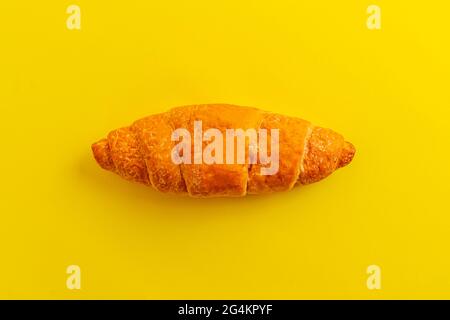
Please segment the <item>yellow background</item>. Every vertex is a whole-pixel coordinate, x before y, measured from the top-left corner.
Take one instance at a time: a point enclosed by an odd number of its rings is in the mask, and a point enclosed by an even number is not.
[[[0,298],[438,298],[450,298],[449,208],[448,184],[450,176],[449,128],[449,5],[444,1],[269,1],[94,1],[3,1],[0,10],[1,57],[0,62],[1,149]],[[279,194],[231,199],[195,199],[166,195],[126,181],[99,168],[91,156],[90,145],[112,129],[129,124],[140,117],[182,104],[221,102],[253,106],[303,118],[338,131],[355,144],[358,152],[352,164],[319,183]],[[382,289],[374,292],[366,288],[366,267],[374,263],[382,268]],[[81,266],[81,291],[66,289],[66,266],[73,264]],[[81,7],[81,31],[66,29],[66,8],[72,3]],[[382,8],[382,30],[367,30],[367,7],[374,3]]]

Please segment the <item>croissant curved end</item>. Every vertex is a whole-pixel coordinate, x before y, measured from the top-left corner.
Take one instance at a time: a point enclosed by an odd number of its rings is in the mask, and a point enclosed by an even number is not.
[[[338,168],[344,167],[345,166],[349,164],[352,160],[355,154],[355,148],[351,142],[345,141],[344,147],[342,151],[339,159]]]
[[[112,160],[109,145],[107,139],[103,139],[91,145],[93,153],[95,159],[100,166],[104,169],[111,171],[115,171],[115,166]]]

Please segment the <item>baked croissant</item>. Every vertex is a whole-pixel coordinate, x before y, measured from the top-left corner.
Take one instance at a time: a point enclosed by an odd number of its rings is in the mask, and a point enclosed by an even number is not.
[[[160,191],[181,194],[186,193],[195,197],[239,196],[289,190],[298,185],[306,185],[323,179],[336,170],[350,163],[355,153],[354,146],[343,139],[341,135],[329,129],[315,126],[309,122],[301,119],[263,111],[255,108],[237,106],[225,104],[208,104],[177,107],[165,113],[152,115],[136,121],[130,126],[111,131],[106,138],[93,144],[92,149],[95,159],[102,168],[116,173],[125,179],[151,186]],[[190,133],[196,135],[194,127],[200,120],[204,131],[213,127],[216,133],[225,133],[229,128],[253,129],[258,130],[260,137],[262,129],[266,129],[270,137],[274,136],[274,129],[278,129],[278,145],[269,145],[267,153],[278,153],[277,171],[272,174],[263,174],[263,168],[269,164],[251,161],[250,154],[255,145],[245,139],[246,148],[244,162],[225,163],[218,161],[211,163],[179,163],[174,161],[174,153],[180,156],[191,156],[198,160],[198,146],[190,149],[191,154],[186,154],[186,149],[177,149],[173,134],[177,128],[184,128]],[[201,147],[207,145],[203,139]],[[262,146],[256,144],[256,149]]]

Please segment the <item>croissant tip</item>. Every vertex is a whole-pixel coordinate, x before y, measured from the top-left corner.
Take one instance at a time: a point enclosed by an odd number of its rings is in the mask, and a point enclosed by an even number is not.
[[[352,160],[354,156],[356,151],[354,145],[351,143],[347,141],[345,141],[345,143],[344,147],[340,156],[338,167],[340,168],[345,166],[349,164]]]
[[[109,145],[107,139],[103,139],[93,144],[92,144],[91,148],[95,159],[100,166],[104,169],[111,171],[114,171],[115,167],[111,157]]]

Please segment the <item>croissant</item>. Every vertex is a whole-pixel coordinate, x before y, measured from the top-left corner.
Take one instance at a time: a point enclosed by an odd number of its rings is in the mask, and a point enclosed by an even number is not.
[[[103,168],[113,172],[128,180],[145,184],[163,192],[186,194],[196,197],[239,196],[289,190],[298,185],[306,185],[323,179],[339,168],[343,167],[351,162],[355,153],[355,147],[349,142],[345,141],[341,135],[331,130],[313,125],[309,122],[301,119],[263,111],[255,108],[223,104],[209,104],[178,107],[164,113],[152,115],[136,121],[132,125],[111,131],[106,138],[92,144],[93,154],[98,164]],[[240,133],[253,131],[257,132],[256,138],[268,137],[278,143],[267,143],[266,154],[277,155],[275,170],[268,174],[263,172],[272,164],[256,160],[265,158],[256,152],[264,150],[264,144],[256,143],[250,136],[244,136],[245,146],[245,153],[240,162],[235,160],[239,155],[238,148],[231,143],[239,139],[239,135],[229,136],[229,129],[241,129]],[[181,127],[184,133],[191,135],[190,139],[173,134]],[[206,149],[210,151],[214,161],[204,162]],[[197,123],[201,123],[204,136],[200,136],[196,129]],[[226,141],[227,148],[223,147],[222,134],[232,142]],[[208,147],[208,142],[215,143],[216,149]],[[219,157],[223,152],[226,162]],[[207,140],[207,132],[213,133]],[[186,139],[184,143],[177,142]]]

